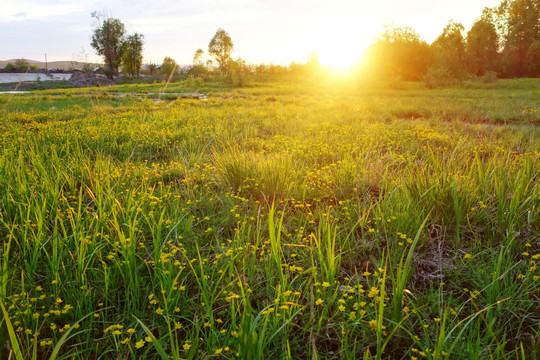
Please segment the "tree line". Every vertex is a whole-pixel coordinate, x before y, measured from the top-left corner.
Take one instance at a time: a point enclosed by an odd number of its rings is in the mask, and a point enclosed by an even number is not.
[[[467,33],[463,25],[451,19],[438,37],[429,45],[414,29],[404,26],[388,26],[366,50],[364,65],[371,75],[386,79],[419,80],[441,82],[458,80],[470,75],[494,77],[540,77],[540,0],[504,0],[498,7],[485,8]],[[111,79],[118,74],[119,67],[126,74],[134,76],[141,73],[143,44],[143,34],[126,35],[125,28],[120,19],[104,18],[100,13],[91,13],[99,21],[93,35],[91,45],[104,60],[106,75]],[[234,44],[226,30],[218,29],[208,45],[207,60],[203,48],[195,52],[192,65],[188,70],[191,75],[207,74],[215,65],[221,74],[259,73],[264,74],[307,73],[320,68],[316,54],[312,53],[307,64],[292,63],[288,66],[270,65],[249,65],[241,58],[234,60],[232,56]],[[151,64],[144,70],[151,74],[158,72],[166,76],[176,74],[179,68],[174,59],[166,57],[161,65]]]
[[[103,57],[105,74],[111,79],[118,75],[120,67],[125,74],[133,76],[138,75],[141,71],[143,56],[143,35],[138,33],[126,36],[125,25],[117,18],[105,18],[101,13],[95,12],[91,14],[98,22],[93,34],[91,44],[97,54]],[[208,54],[213,57],[221,72],[226,73],[239,64],[246,63],[240,58],[234,62],[231,56],[234,46],[230,36],[224,29],[218,29],[208,46]],[[161,65],[150,64],[148,71],[153,72],[159,69],[160,73],[171,76],[177,72],[178,66],[174,59],[166,56]],[[210,59],[204,63],[204,52],[201,48],[195,52],[193,63],[195,68],[202,72],[206,71],[214,62]]]
[[[451,19],[438,37],[430,44],[420,39],[419,34],[409,27],[389,26],[368,49],[366,55],[366,67],[379,76],[392,79],[417,80],[434,78],[446,80],[459,79],[471,74],[478,76],[497,74],[501,77],[540,77],[540,0],[504,0],[498,7],[486,8],[473,24],[470,30],[466,32],[464,26]]]

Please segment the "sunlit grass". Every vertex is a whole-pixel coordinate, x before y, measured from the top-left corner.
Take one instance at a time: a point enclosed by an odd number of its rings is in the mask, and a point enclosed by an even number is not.
[[[412,82],[390,87],[324,78],[319,83],[255,83],[253,87],[233,90],[208,81],[196,89],[188,83],[168,84],[169,93],[202,91],[208,99],[140,96],[158,92],[163,84],[48,91],[22,96],[0,96],[0,238],[0,298],[4,315],[0,321],[1,357],[24,358],[171,358],[175,359],[226,358],[362,358],[473,359],[536,358],[539,344],[539,175],[540,161],[538,80],[511,80],[432,91]]]

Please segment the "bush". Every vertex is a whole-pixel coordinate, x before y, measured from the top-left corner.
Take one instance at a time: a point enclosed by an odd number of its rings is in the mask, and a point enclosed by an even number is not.
[[[13,71],[17,69],[16,68],[14,64],[10,62],[11,63],[7,63],[4,69],[9,71]]]
[[[24,59],[17,59],[14,65],[16,70],[19,71],[27,71],[32,68],[31,67],[28,61]]]
[[[175,60],[169,57],[165,57],[162,64],[160,68],[160,73],[165,76],[168,77],[173,77],[178,74],[177,73],[179,68]]]
[[[204,82],[203,78],[189,75],[191,76],[188,76],[186,83],[187,86],[192,87],[198,87],[203,85],[204,83]]]
[[[189,69],[185,72],[187,76],[203,77],[208,75],[209,73],[208,69],[203,65],[195,65]]]
[[[498,80],[498,76],[497,72],[493,71],[487,71],[480,77],[480,81],[483,83],[496,83]]]
[[[442,67],[436,67],[434,68],[429,68],[426,74],[423,78],[423,81],[426,86],[431,89],[434,88],[454,85],[459,83],[459,79],[447,69]]]

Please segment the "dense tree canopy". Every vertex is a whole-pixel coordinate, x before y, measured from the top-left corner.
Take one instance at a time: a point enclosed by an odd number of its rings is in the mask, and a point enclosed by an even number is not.
[[[464,71],[463,65],[465,58],[465,41],[463,37],[464,26],[460,23],[450,20],[439,37],[433,42],[432,46],[435,62],[435,66],[443,69],[456,76],[461,75]]]
[[[452,20],[449,21],[440,36],[429,46],[419,38],[418,34],[410,28],[401,26],[388,26],[366,53],[366,68],[370,72],[389,78],[400,78],[406,80],[419,80],[431,75],[444,76],[455,81],[466,78],[469,74],[481,76],[489,72],[492,78],[494,73],[504,77],[540,76],[540,0],[505,0],[496,8],[485,8],[466,35],[464,26]],[[431,51],[425,51],[429,47]]]
[[[466,43],[466,61],[468,64],[470,70],[477,75],[482,75],[488,71],[495,71],[497,67],[499,38],[494,24],[487,19],[481,18],[475,22],[467,34]]]
[[[529,49],[536,41],[540,41],[540,0],[515,0],[513,1],[503,1],[498,10],[498,13],[505,25],[503,29],[507,32],[503,34],[505,42],[502,57],[501,69],[507,76],[521,76],[534,75],[528,72],[535,66],[528,61],[534,61],[534,57],[528,56]]]
[[[119,19],[111,18],[107,18],[95,29],[92,38],[91,45],[96,51],[100,55],[104,58],[107,77],[111,79],[118,74],[118,69],[121,63],[123,46],[125,39],[125,28],[123,23]],[[99,19],[95,12],[93,16]]]
[[[132,35],[129,35],[123,45],[123,53],[122,57],[123,65],[123,72],[128,74],[132,76],[139,75],[140,70],[142,65],[143,56],[142,55],[143,45],[143,41],[144,35],[136,33]]]
[[[366,54],[367,60],[367,65],[372,72],[380,76],[391,78],[400,78],[406,80],[420,80],[429,65],[431,57],[428,44],[420,39],[419,35],[411,27],[397,26],[387,26],[385,30],[379,37],[377,41],[369,47]]]
[[[179,67],[174,59],[170,57],[165,57],[162,64],[160,68],[160,72],[164,75],[169,76],[173,76],[177,71]]]

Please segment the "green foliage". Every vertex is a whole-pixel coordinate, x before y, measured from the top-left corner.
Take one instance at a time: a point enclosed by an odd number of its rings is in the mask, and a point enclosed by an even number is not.
[[[368,48],[363,73],[374,75],[390,81],[427,79],[428,86],[447,86],[472,75],[481,76],[487,72],[496,72],[504,77],[540,77],[540,59],[538,42],[540,42],[540,0],[504,0],[498,7],[485,9],[467,33],[465,39],[463,35],[465,30],[462,24],[450,20],[439,37],[430,46],[430,51],[426,50],[427,44],[419,40],[419,36],[412,29],[405,27],[389,27],[380,35],[378,40]]]
[[[213,57],[216,61],[222,74],[230,72],[229,66],[232,59],[231,56],[234,46],[231,38],[225,30],[220,28],[218,29],[208,45],[208,54]]]
[[[528,65],[528,75],[532,77],[540,77],[540,40],[539,40],[532,43],[529,47],[526,57],[526,61]]]
[[[473,25],[467,34],[466,45],[466,62],[474,75],[482,75],[487,72],[497,70],[498,54],[498,47],[499,41],[495,26],[492,23],[485,19],[478,19]]]
[[[122,66],[123,72],[128,74],[131,76],[138,76],[142,65],[143,55],[142,57],[143,45],[143,41],[144,35],[136,33],[127,37],[123,44],[122,55]]]
[[[196,66],[204,66],[204,50],[200,48],[196,50],[196,51],[194,54],[193,61],[193,65]]]
[[[0,359],[158,359],[243,358],[247,359],[312,358],[369,359],[416,358],[435,359],[495,359],[538,358],[538,316],[540,281],[539,212],[540,189],[538,79],[500,80],[495,83],[468,82],[443,89],[428,90],[420,83],[403,83],[400,90],[336,81],[299,82],[279,81],[254,83],[251,87],[235,88],[215,79],[192,78],[167,84],[134,84],[97,88],[54,90],[15,95],[0,95],[2,136],[0,140],[0,289]]]
[[[161,74],[170,78],[177,74],[179,68],[175,60],[170,57],[165,57],[161,65],[160,70]]]
[[[228,81],[232,84],[237,87],[241,87],[245,86],[247,81],[250,70],[246,62],[241,57],[236,60],[230,60],[228,67],[229,72],[228,77]]]
[[[28,61],[24,59],[21,58],[16,60],[14,65],[18,71],[26,71],[30,70],[30,66],[31,67]]]
[[[497,15],[501,24],[500,30],[504,39],[501,62],[501,69],[504,76],[513,77],[525,76],[529,75],[531,64],[528,60],[535,60],[527,58],[527,53],[532,44],[536,41],[540,41],[540,0],[511,0],[509,1],[503,1],[497,10]]]
[[[447,71],[457,78],[463,77],[465,71],[463,67],[465,56],[465,41],[462,34],[465,26],[452,20],[450,20],[444,29],[442,34],[435,40],[431,46],[434,56],[434,67],[443,69]]]
[[[419,35],[412,29],[408,27],[404,27],[388,26],[375,43],[370,46],[366,52],[366,63],[365,67],[367,72],[371,72],[379,76],[384,78],[408,80],[420,80],[431,62],[431,56],[428,44],[420,39]]]
[[[8,62],[4,68],[4,69],[9,71],[16,70],[16,68],[15,64],[14,64],[10,62]]]
[[[152,63],[146,65],[146,70],[143,70],[142,72],[147,75],[154,75],[157,71],[157,65]]]
[[[492,71],[486,71],[480,78],[480,80],[484,83],[496,83],[498,80],[498,75],[496,72]]]
[[[1,326],[0,332],[1,335],[4,329],[4,323],[8,333],[11,343],[12,351],[16,360],[23,360],[24,358],[21,352],[15,332],[12,324],[10,320],[9,315],[5,308],[3,304],[3,300],[0,300],[0,304],[2,315],[2,322],[0,322],[0,328]]]
[[[100,22],[99,26],[95,28],[92,37],[91,45],[95,50],[97,54],[103,56],[106,68],[106,74],[109,79],[113,79],[114,76],[118,75],[118,70],[122,60],[122,52],[125,39],[125,26],[119,19],[111,18],[107,18]],[[94,12],[92,16],[99,20],[100,20],[100,15]]]
[[[32,69],[32,67],[29,62],[25,59],[19,58],[21,59],[16,59],[14,64],[12,64],[12,69],[22,72],[24,72],[28,71]],[[7,68],[10,63],[7,63],[9,64],[5,67]]]
[[[431,67],[424,76],[423,79],[424,84],[429,88],[445,87],[458,84],[461,81],[456,77],[457,76],[445,67],[440,66],[438,67]]]
[[[203,77],[209,74],[209,72],[206,66],[202,65],[195,65],[186,71],[186,74],[189,76],[199,77]]]

